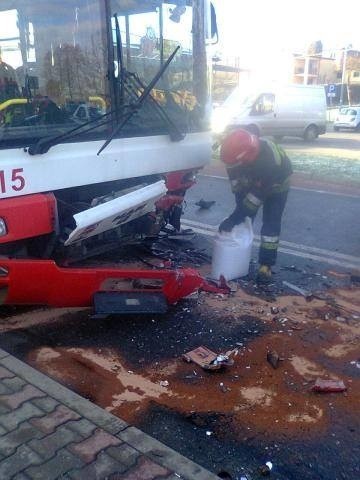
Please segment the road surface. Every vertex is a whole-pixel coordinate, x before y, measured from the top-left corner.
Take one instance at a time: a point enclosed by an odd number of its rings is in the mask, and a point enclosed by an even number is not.
[[[322,249],[334,252],[335,256],[342,254],[355,257],[360,256],[360,230],[358,222],[358,213],[360,209],[360,196],[315,190],[298,187],[294,187],[290,191],[286,208],[284,213],[281,239],[286,242],[306,246],[312,249]],[[216,178],[200,175],[197,184],[188,193],[184,216],[185,219],[195,223],[188,224],[193,226],[197,223],[210,226],[217,226],[225,217],[231,213],[235,205],[233,195],[230,190],[229,183],[226,178]],[[200,199],[209,200],[214,200],[217,202],[208,210],[201,209],[195,205]],[[259,234],[261,226],[261,213],[260,211],[254,225],[255,233]]]
[[[354,480],[360,478],[359,459],[360,377],[358,341],[360,335],[359,318],[359,290],[351,281],[347,272],[360,269],[358,217],[360,196],[355,193],[327,191],[327,184],[315,189],[292,188],[284,217],[281,248],[275,276],[275,291],[260,290],[252,280],[253,264],[249,277],[239,281],[237,291],[229,296],[206,294],[180,302],[162,316],[123,316],[104,320],[92,319],[90,309],[4,309],[0,316],[0,346],[75,391],[216,473],[228,472],[234,480],[244,475],[250,480],[261,480],[259,468],[270,460],[274,466],[271,477],[277,480]],[[193,245],[209,250],[218,224],[233,208],[234,202],[226,179],[200,175],[198,184],[188,194],[184,224],[201,233]],[[183,362],[182,355],[201,344],[221,353],[238,346],[239,352],[233,367],[223,371],[210,373],[195,365]],[[345,380],[347,393],[321,395],[313,393],[312,386],[317,377]],[[320,299],[308,301],[285,288],[281,280],[330,295],[335,307]],[[278,369],[273,369],[266,360],[269,349],[277,351],[282,359]],[[217,201],[211,209],[202,211],[194,204],[201,198]],[[209,265],[200,265],[203,276],[209,272]],[[255,233],[259,232],[260,218],[255,222]],[[124,254],[122,250],[114,253],[113,260]],[[179,243],[176,248],[185,249],[190,245]],[[333,142],[325,137],[318,142]]]
[[[300,150],[306,152],[313,153],[318,152],[345,157],[351,157],[356,155],[358,159],[358,153],[360,150],[360,133],[356,132],[350,132],[342,131],[338,132],[332,131],[332,127],[328,127],[328,131],[326,134],[319,136],[315,142],[308,143],[299,138],[295,138],[285,137],[281,143],[287,150],[291,151]]]

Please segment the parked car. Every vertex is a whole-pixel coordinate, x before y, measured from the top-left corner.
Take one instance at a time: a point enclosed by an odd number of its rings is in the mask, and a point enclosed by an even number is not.
[[[334,123],[334,131],[338,131],[341,129],[349,129],[360,132],[360,106],[354,106],[350,107],[341,108],[337,117]]]
[[[222,131],[242,127],[262,136],[274,136],[278,141],[284,136],[292,136],[301,137],[306,141],[313,141],[320,135],[326,133],[326,99],[324,87],[319,85],[300,85],[295,84],[290,85],[270,87],[263,89],[257,89],[250,94],[246,95],[238,88],[226,99],[223,105],[213,112],[213,130],[218,133]]]

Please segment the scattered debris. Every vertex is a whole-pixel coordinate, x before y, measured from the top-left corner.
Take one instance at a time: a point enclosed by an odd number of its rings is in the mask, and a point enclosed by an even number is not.
[[[194,204],[199,207],[201,209],[208,209],[213,206],[216,202],[211,200],[209,201],[203,200],[205,199],[200,199],[199,201]]]
[[[223,393],[227,393],[228,392],[232,390],[229,387],[225,386],[223,382],[222,381],[219,385],[220,389]]]
[[[351,274],[350,277],[350,281],[354,283],[360,283],[360,274]]]
[[[280,358],[277,352],[275,351],[269,351],[267,354],[267,360],[271,365],[274,369],[277,369],[279,365],[280,359]]]
[[[237,349],[232,350],[227,352],[223,354],[217,354],[204,346],[201,346],[183,355],[183,359],[188,363],[193,362],[201,367],[206,370],[218,370],[224,366],[231,366],[234,364],[234,360],[230,358],[232,355],[236,355],[238,351]]]
[[[350,274],[348,273],[340,272],[333,270],[328,270],[326,273],[331,276],[338,278],[343,278],[341,279],[349,278]]]
[[[193,232],[186,230],[176,234],[175,233],[171,234],[166,233],[154,242],[154,241],[150,244],[145,244],[137,245],[137,250],[142,252],[149,256],[157,258],[167,262],[171,262],[175,266],[179,266],[188,263],[199,266],[210,262],[211,258],[205,251],[205,249],[200,249],[188,246]],[[151,259],[151,263],[155,260]]]
[[[259,469],[260,474],[264,476],[269,476],[273,467],[273,466],[272,462],[269,461],[264,464],[266,465],[261,466]]]
[[[270,309],[272,314],[278,314],[280,310],[279,311],[279,307],[271,307]]]
[[[299,326],[297,322],[294,322],[296,323],[291,323],[293,324],[289,325],[289,327],[291,330],[300,331],[302,330],[302,327]]]
[[[357,369],[358,367],[360,370],[360,360],[356,361],[351,361],[350,363],[351,365],[355,365]]]
[[[228,287],[230,287],[231,294],[232,293],[236,293],[238,290],[238,286],[235,282],[231,281],[232,282],[227,282]]]
[[[223,294],[225,295],[231,293],[233,290],[233,288],[229,286],[229,285],[223,275],[221,275],[219,280],[210,279],[206,280],[204,280],[201,290],[211,293]]]
[[[296,272],[303,273],[303,270],[299,268],[294,265],[289,265],[291,266],[283,266],[279,268],[282,270],[284,270]]]
[[[233,480],[233,478],[229,473],[224,470],[221,470],[217,475],[218,477],[224,480]]]
[[[282,281],[283,285],[287,286],[289,289],[294,291],[298,293],[304,297],[304,298],[309,299],[309,300],[313,298],[313,294],[289,282],[285,281]]]
[[[318,378],[312,388],[313,391],[323,393],[333,393],[342,392],[346,390],[346,387],[343,381],[339,380],[332,380],[322,379]]]
[[[343,311],[344,312],[349,315],[355,316],[356,317],[358,316],[358,312],[353,310],[349,308],[347,308],[340,304],[336,302],[332,302],[333,307]]]

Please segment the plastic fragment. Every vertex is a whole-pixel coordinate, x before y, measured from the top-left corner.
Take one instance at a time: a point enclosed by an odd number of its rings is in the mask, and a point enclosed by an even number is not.
[[[271,472],[272,464],[271,465],[271,469],[267,464],[272,462],[267,462],[266,464],[261,466],[259,469],[259,473],[263,476],[269,476]]]
[[[342,380],[332,380],[322,379],[318,378],[312,388],[313,391],[323,393],[333,393],[342,392],[346,390],[346,386]]]
[[[275,351],[269,351],[267,354],[267,360],[274,369],[277,369],[279,365],[280,359],[280,358],[277,352]]]

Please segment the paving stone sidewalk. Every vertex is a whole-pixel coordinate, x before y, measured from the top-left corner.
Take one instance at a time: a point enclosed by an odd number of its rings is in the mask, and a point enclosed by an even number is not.
[[[149,436],[78,395],[4,351],[0,348],[0,479],[29,480],[75,479],[142,480],[214,480],[218,477]]]

